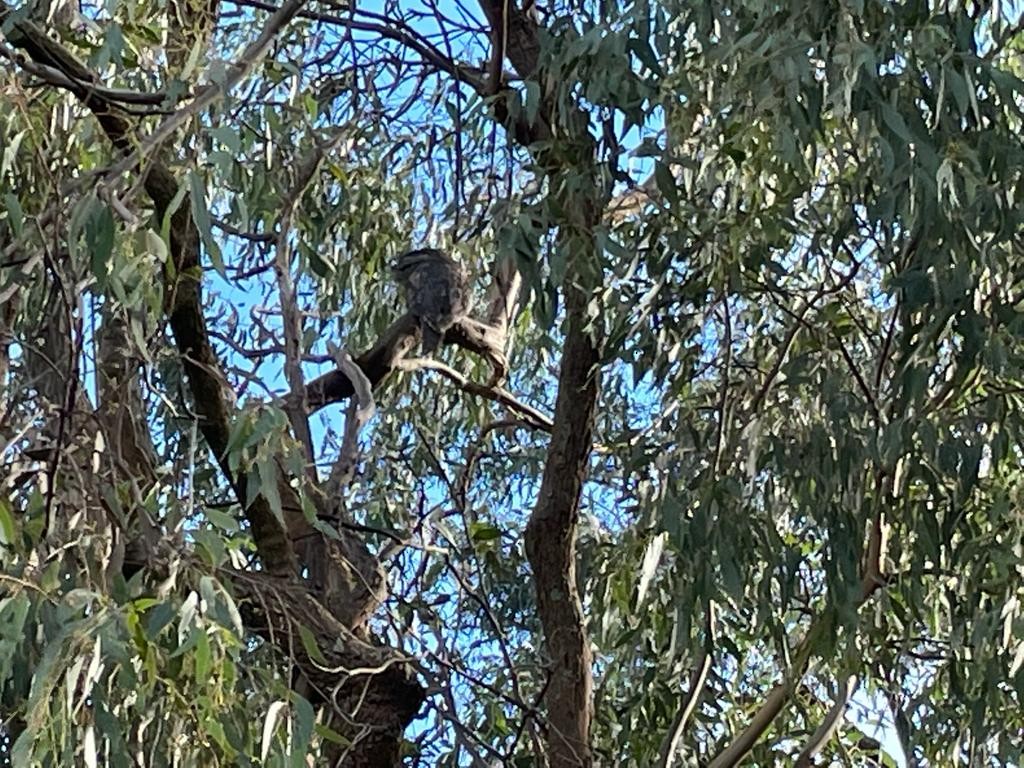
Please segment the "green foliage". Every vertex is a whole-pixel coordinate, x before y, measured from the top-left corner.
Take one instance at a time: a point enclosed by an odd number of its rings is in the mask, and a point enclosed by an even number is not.
[[[115,583],[108,595],[76,585],[74,575],[55,562],[36,577],[29,568],[8,567],[4,577],[5,596],[0,604],[0,643],[3,647],[4,711],[17,713],[18,721],[5,720],[6,727],[19,726],[20,734],[10,750],[14,765],[133,765],[140,761],[148,765],[296,765],[290,755],[303,757],[310,743],[312,723],[308,703],[287,689],[287,683],[264,668],[266,654],[243,638],[240,618],[230,596],[210,577],[181,572],[152,597],[131,597],[139,592],[138,584]],[[267,714],[276,695],[284,709],[274,726]]]
[[[282,515],[274,462],[303,463],[276,397],[284,393],[279,285],[271,269],[283,211],[290,206],[290,268],[301,298],[307,378],[331,367],[327,341],[362,352],[399,316],[387,262],[409,245],[450,246],[475,275],[479,308],[494,258],[512,258],[525,280],[527,301],[514,327],[508,391],[546,414],[554,407],[568,258],[553,234],[573,226],[580,190],[599,185],[609,210],[597,232],[604,281],[591,310],[606,331],[603,388],[578,544],[578,578],[595,657],[595,749],[600,765],[653,766],[706,650],[714,660],[676,764],[707,764],[742,732],[774,686],[792,676],[793,694],[744,764],[789,765],[832,707],[838,683],[855,673],[863,682],[848,715],[818,758],[828,765],[894,764],[894,743],[927,764],[1019,764],[1024,746],[1024,474],[1024,303],[1021,252],[1024,89],[1019,22],[969,4],[854,2],[557,4],[545,9],[541,77],[512,84],[509,112],[533,123],[548,96],[561,122],[542,151],[575,169],[557,179],[510,141],[486,102],[391,39],[300,18],[240,88],[197,116],[166,150],[203,247],[207,321],[239,402],[226,458],[207,455],[164,320],[171,215],[158,222],[132,178],[92,187],[115,153],[76,97],[52,87],[28,89],[18,73],[0,74],[0,359],[5,480],[0,502],[0,707],[17,765],[298,765],[333,737],[310,704],[289,687],[286,659],[247,633],[221,569],[251,567],[253,542],[215,461],[222,458]],[[533,586],[521,542],[546,455],[547,437],[445,379],[423,371],[392,375],[381,387],[343,503],[388,568],[390,597],[372,625],[378,636],[416,657],[431,694],[405,745],[412,765],[463,765],[477,758],[531,765],[542,731],[535,704],[547,684]],[[88,410],[96,404],[97,329],[113,316],[126,318],[126,356],[143,372],[138,419],[153,434],[154,472],[108,482],[110,457],[84,416],[74,419],[74,462],[21,461],[22,451],[54,439],[59,404],[41,405],[35,352],[48,328],[75,342],[53,361]],[[168,9],[157,3],[122,0],[57,35],[113,88],[165,92],[171,108],[203,78],[215,82],[266,17],[244,3],[222,7],[209,58],[196,52],[172,78],[160,62]],[[178,555],[159,572],[122,578],[108,516],[151,517]],[[320,459],[328,466],[342,449],[342,413],[330,407],[311,419]],[[446,55],[478,63],[486,38],[446,24]],[[487,364],[447,348],[444,360],[475,381],[487,380]],[[580,123],[595,141],[596,169],[561,128]],[[881,530],[881,585],[864,581]],[[305,186],[299,172],[316,147],[329,147]],[[89,495],[89,472],[102,479],[104,504]],[[425,17],[407,17],[417,36],[432,28]],[[399,29],[395,2],[381,9]]]

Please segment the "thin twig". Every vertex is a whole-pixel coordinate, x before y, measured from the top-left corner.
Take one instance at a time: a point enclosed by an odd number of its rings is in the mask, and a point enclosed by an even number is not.
[[[715,635],[715,605],[713,601],[708,606],[706,614],[705,637],[702,649],[690,678],[686,697],[682,702],[674,723],[661,744],[658,768],[672,768],[685,727],[697,704],[712,666]]]
[[[836,694],[835,702],[824,720],[815,731],[801,752],[795,764],[795,768],[811,768],[813,758],[817,754],[833,735],[846,709],[849,700],[856,688],[857,682],[857,677],[852,675],[841,683],[840,687]]]
[[[502,387],[482,385],[472,381],[462,374],[450,367],[437,361],[424,358],[409,358],[399,361],[396,367],[400,370],[412,372],[423,369],[435,371],[452,381],[465,392],[483,397],[502,404],[525,418],[533,428],[549,431],[553,428],[553,422],[541,412],[522,402]]]
[[[498,430],[522,428],[533,428],[534,424],[518,419],[507,419],[490,422],[482,428],[479,436],[467,453],[464,467],[461,473],[457,487],[457,492],[455,500],[460,509],[465,509],[467,504],[468,492],[471,481],[473,469],[480,455],[484,441],[491,432]]]
[[[438,70],[445,72],[474,88],[478,93],[485,94],[485,84],[480,78],[477,69],[462,65],[446,57],[442,52],[410,30],[404,28],[397,22],[390,20],[395,26],[356,20],[350,17],[310,11],[300,11],[297,16],[303,18],[344,27],[356,31],[371,32],[404,45],[419,54],[429,64]],[[280,10],[274,4],[260,0],[228,0],[236,5],[270,11]]]
[[[754,398],[750,407],[750,412],[756,414],[767,397],[773,385],[788,357],[790,349],[801,326],[802,322],[795,322],[788,331],[779,349],[778,355],[769,373]],[[833,287],[828,288],[823,285],[797,310],[793,314],[801,321],[820,300],[828,295],[837,293],[843,289],[855,278],[861,267],[861,262],[855,261],[853,268]]]

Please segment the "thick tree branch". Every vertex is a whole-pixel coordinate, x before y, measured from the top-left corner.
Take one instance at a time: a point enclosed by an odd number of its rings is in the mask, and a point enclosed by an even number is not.
[[[503,54],[509,59],[519,76],[525,79],[530,78],[537,70],[540,48],[536,21],[530,13],[524,11],[512,0],[480,0],[481,7],[491,27],[502,40]]]
[[[390,768],[400,764],[400,739],[395,738],[420,708],[425,695],[409,660],[393,649],[374,645],[361,639],[323,607],[304,587],[291,580],[253,571],[231,571],[231,580],[246,626],[279,648],[293,649],[292,660],[321,699],[331,706],[343,735],[353,742],[344,765],[360,768]],[[315,645],[315,650],[308,647],[299,632],[300,627],[307,630]]]
[[[503,0],[501,12],[491,21],[491,51],[487,71],[487,89],[490,94],[495,94],[502,87],[502,78],[503,66],[507,44],[508,13],[511,0]]]
[[[354,359],[355,364],[359,367],[372,387],[376,388],[386,376],[396,368],[399,360],[410,350],[417,340],[418,322],[409,314],[405,314],[390,326],[371,349]],[[306,398],[310,411],[314,412],[328,405],[346,400],[352,397],[356,392],[353,382],[342,370],[336,369],[320,376],[306,385]]]
[[[600,323],[589,316],[590,301],[602,284],[600,262],[594,250],[594,232],[601,221],[606,192],[598,182],[595,141],[589,132],[587,116],[577,108],[559,112],[549,85],[538,75],[540,46],[535,18],[510,0],[479,0],[495,38],[500,34],[505,55],[523,80],[541,80],[541,95],[536,119],[527,125],[522,119],[510,125],[504,101],[499,97],[492,102],[495,114],[520,144],[532,150],[538,164],[550,176],[567,216],[561,234],[563,245],[572,252],[572,265],[563,282],[566,310],[565,335],[552,433],[538,498],[525,532],[526,551],[532,570],[551,680],[543,696],[548,718],[547,756],[552,768],[589,767],[593,762],[590,741],[593,706],[592,656],[576,582],[575,548],[580,498],[592,447],[594,416],[598,397],[601,352]],[[552,137],[556,123],[559,128],[559,151],[555,154],[536,142]],[[578,190],[578,177],[591,178],[593,187]],[[567,174],[577,183],[565,183]]]
[[[0,55],[17,64],[21,69],[51,85],[68,90],[84,87],[88,88],[102,98],[112,102],[158,106],[162,105],[167,99],[166,93],[158,92],[148,93],[102,86],[93,81],[79,81],[57,68],[44,64],[39,64],[16,55],[4,46],[0,46]]]
[[[248,498],[246,478],[234,474],[229,466],[227,452],[231,421],[226,381],[209,339],[202,308],[200,242],[188,201],[175,201],[180,186],[171,171],[161,162],[150,163],[144,185],[159,219],[171,212],[170,249],[174,271],[166,290],[168,319],[185,368],[202,432],[240,501]],[[7,36],[11,43],[25,52],[38,64],[54,68],[73,81],[69,89],[94,113],[113,145],[131,157],[146,156],[131,148],[138,142],[135,130],[119,108],[87,85],[99,79],[60,44],[52,40],[31,21],[17,21]],[[297,563],[289,538],[264,496],[258,496],[246,511],[265,568],[272,573],[296,573]],[[231,67],[222,84],[207,87],[188,109],[194,110],[211,103],[225,90],[238,82],[269,46],[276,34],[299,9],[302,3],[293,0],[268,22],[257,40],[247,48],[242,60]],[[183,109],[166,120],[142,145],[152,148],[172,133],[185,118]],[[287,510],[295,528],[304,529],[300,510]],[[0,3],[0,21],[6,20],[11,12],[6,3]]]
[[[354,360],[375,389],[391,372],[397,369],[402,358],[413,348],[419,337],[419,325],[410,314],[405,314],[391,325],[372,348]],[[507,362],[503,350],[505,334],[501,330],[466,317],[446,332],[443,343],[456,345],[488,358],[503,377]],[[346,400],[355,394],[351,379],[340,370],[333,370],[307,384],[306,397],[310,411],[314,412],[328,405]]]
[[[580,497],[592,446],[593,421],[599,389],[600,342],[585,313],[590,297],[579,289],[569,289],[567,300],[567,328],[561,366],[553,429],[538,499],[525,531],[526,550],[534,575],[540,620],[544,629],[546,653],[552,676],[545,700],[547,706],[549,760],[553,768],[591,766],[590,731],[592,716],[592,659],[576,582],[575,543]]]

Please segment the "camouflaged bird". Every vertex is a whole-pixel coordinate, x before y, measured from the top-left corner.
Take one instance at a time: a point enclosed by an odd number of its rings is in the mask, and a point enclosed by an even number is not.
[[[420,326],[422,342],[421,348],[422,354],[430,354],[437,349],[447,330],[468,314],[470,300],[467,275],[458,263],[444,252],[437,249],[428,248],[409,251],[401,256],[393,266],[393,274],[404,290],[408,310],[416,319]]]

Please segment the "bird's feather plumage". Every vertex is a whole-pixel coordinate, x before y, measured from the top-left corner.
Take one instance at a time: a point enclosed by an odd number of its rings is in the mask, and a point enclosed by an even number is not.
[[[469,293],[467,276],[458,263],[442,251],[435,249],[420,249],[403,254],[395,264],[393,271],[398,282],[403,286],[408,310],[419,321],[422,341],[421,346],[422,353],[430,354],[438,348],[447,330],[469,312]]]

